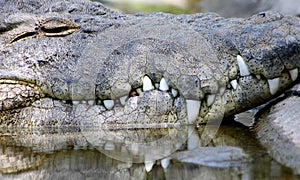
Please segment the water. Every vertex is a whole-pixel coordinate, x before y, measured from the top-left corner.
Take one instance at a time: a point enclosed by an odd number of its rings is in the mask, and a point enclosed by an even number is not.
[[[212,125],[204,127],[183,126],[166,128],[142,129],[105,129],[87,128],[83,130],[70,128],[66,129],[1,129],[0,154],[0,179],[123,179],[236,179],[283,179],[300,178],[292,174],[292,170],[279,164],[270,157],[264,148],[260,146],[253,132],[248,128],[238,124],[232,124],[219,127]],[[200,149],[201,156],[201,146],[212,147],[212,153],[204,157],[212,160],[206,162],[194,157],[195,162],[191,163],[184,162],[189,158],[182,159],[182,153],[195,156],[189,149]],[[226,154],[214,154],[214,149],[220,152],[227,147],[242,150],[243,157],[238,157],[237,153],[231,154],[229,160]]]

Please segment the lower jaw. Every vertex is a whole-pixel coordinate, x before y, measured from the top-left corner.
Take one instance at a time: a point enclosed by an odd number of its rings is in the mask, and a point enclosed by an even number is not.
[[[51,98],[42,98],[32,103],[30,106],[24,108],[12,109],[0,112],[0,127],[59,127],[61,128],[70,126],[74,126],[78,127],[82,126],[89,127],[132,127],[137,128],[171,126],[181,124],[187,124],[187,118],[179,119],[175,108],[164,114],[150,114],[146,111],[138,110],[133,111],[129,114],[124,112],[124,107],[117,105],[111,110],[107,110],[103,105],[94,105],[82,104],[74,105],[66,104],[59,100],[55,100]]]

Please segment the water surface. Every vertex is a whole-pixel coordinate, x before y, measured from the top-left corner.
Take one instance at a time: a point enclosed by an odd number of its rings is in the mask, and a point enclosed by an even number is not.
[[[267,152],[257,141],[253,132],[240,124],[230,124],[219,127],[212,125],[195,127],[191,126],[184,126],[165,128],[128,129],[124,128],[104,129],[91,128],[79,129],[1,129],[0,154],[0,179],[200,179],[295,179],[300,177],[294,176],[292,170],[281,165],[268,156]],[[200,156],[201,152],[206,153],[205,157]],[[211,148],[207,153],[204,148]],[[192,151],[199,152],[199,156]],[[240,157],[235,151],[242,154]]]

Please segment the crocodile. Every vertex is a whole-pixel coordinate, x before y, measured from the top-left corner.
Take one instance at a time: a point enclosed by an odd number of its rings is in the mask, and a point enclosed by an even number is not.
[[[30,169],[40,166],[46,158],[42,152],[53,151],[71,144],[85,146],[98,138],[96,134],[81,133],[90,126],[128,124],[147,126],[152,124],[181,123],[200,123],[228,117],[267,102],[299,82],[298,74],[299,68],[299,18],[286,16],[271,12],[260,13],[248,18],[237,18],[225,19],[216,14],[174,15],[160,13],[127,15],[108,9],[99,3],[79,0],[65,1],[24,1],[20,2],[12,1],[0,1],[1,8],[0,27],[0,123],[1,127],[20,126],[59,126],[66,132],[69,125],[80,125],[79,135],[44,133],[41,129],[39,139],[35,133],[29,134],[13,129],[17,135],[8,142],[8,146],[17,145],[27,147],[38,147],[37,153],[20,152],[15,154],[8,147],[1,150],[9,153],[1,156],[3,164],[0,171],[4,173],[13,173]],[[109,139],[113,136],[117,137],[118,133],[110,132],[104,135],[98,132],[98,136]],[[169,138],[175,144],[187,135],[177,136]],[[153,165],[153,161],[145,162],[147,172]],[[152,132],[138,137],[148,137]],[[172,146],[172,151],[177,150]]]
[[[263,12],[248,18],[233,18],[225,19],[214,13],[187,15],[173,15],[160,13],[127,15],[106,8],[101,3],[85,1],[52,1],[30,5],[9,1],[3,3],[1,8],[0,51],[0,126],[53,126],[76,125],[86,125],[127,124],[194,123],[206,123],[213,120],[224,119],[267,102],[298,82],[300,46],[300,19],[271,12]]]

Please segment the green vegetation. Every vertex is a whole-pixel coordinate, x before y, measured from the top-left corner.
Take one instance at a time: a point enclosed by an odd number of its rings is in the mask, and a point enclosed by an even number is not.
[[[106,0],[95,0],[93,1],[98,1],[113,9],[126,13],[132,13],[145,12],[143,13],[161,12],[175,14],[190,14],[195,13],[200,11],[198,6],[197,4],[201,1],[199,0],[186,0],[187,4],[187,7],[178,6],[164,3],[154,4],[156,3],[136,2],[128,2],[130,1],[124,2],[125,1],[119,2],[113,2]]]
[[[133,13],[142,12],[147,13],[158,12],[162,12],[174,14],[187,14],[192,13],[190,10],[176,6],[167,4],[155,4],[136,2],[132,3],[126,2],[128,3],[122,3],[114,4],[113,8],[119,9],[120,10],[125,13]]]

